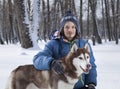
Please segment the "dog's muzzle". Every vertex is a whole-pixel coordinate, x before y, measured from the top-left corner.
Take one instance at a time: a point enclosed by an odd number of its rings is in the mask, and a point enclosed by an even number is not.
[[[80,65],[80,67],[86,75],[87,74],[88,74],[90,69],[92,68],[91,65],[92,64],[87,64],[86,67],[86,69],[83,69]]]

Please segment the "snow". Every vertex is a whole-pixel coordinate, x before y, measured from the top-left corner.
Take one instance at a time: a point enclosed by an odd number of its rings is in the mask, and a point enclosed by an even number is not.
[[[120,43],[119,45],[115,45],[115,42],[109,42],[105,43],[105,41],[102,45],[96,44],[96,46],[92,46],[94,55],[96,60],[98,75],[98,79],[97,77],[98,83],[96,89],[119,89],[120,85],[120,53]],[[36,53],[40,51],[41,50],[30,50],[32,49],[26,50],[21,48],[19,44],[14,45],[8,44],[10,45],[0,45],[0,77],[0,85],[1,89],[5,89],[5,87],[8,77],[9,76],[11,71],[17,67],[17,66],[27,64],[32,64],[33,58],[33,57]],[[45,43],[44,42],[40,42],[39,44],[42,50],[42,47],[43,49]]]
[[[26,24],[26,28],[29,29],[29,34],[33,45],[34,49],[38,49],[39,48],[37,44],[38,36],[39,35],[35,35],[38,33],[39,25],[39,14],[40,10],[39,5],[40,7],[39,0],[31,0],[30,7],[29,6],[28,0],[24,0],[24,4],[23,2],[25,9],[25,14],[23,23]]]

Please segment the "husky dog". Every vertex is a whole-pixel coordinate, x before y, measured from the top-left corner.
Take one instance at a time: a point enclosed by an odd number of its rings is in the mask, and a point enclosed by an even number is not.
[[[90,59],[90,49],[88,44],[86,43],[84,47],[82,48],[78,48],[76,44],[73,45],[70,52],[64,57],[60,59],[62,65],[64,70],[64,74],[58,75],[57,75],[51,70],[39,70],[35,69],[33,65],[26,65],[20,66],[12,71],[10,76],[8,80],[8,85],[7,83],[6,89],[37,89],[58,89],[62,82],[62,86],[66,87],[64,88],[67,89],[73,89],[74,85],[80,78],[82,73],[86,73],[87,74],[91,68]],[[32,84],[34,85],[33,88],[29,85]],[[36,88],[35,87],[36,85]],[[70,88],[67,88],[68,87]]]

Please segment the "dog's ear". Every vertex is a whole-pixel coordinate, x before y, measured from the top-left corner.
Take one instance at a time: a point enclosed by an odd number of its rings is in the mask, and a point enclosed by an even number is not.
[[[76,50],[77,52],[78,46],[75,44],[74,43],[71,49],[71,51],[73,54]]]
[[[90,47],[88,43],[86,42],[84,47],[87,51],[88,50],[89,53],[90,51]]]

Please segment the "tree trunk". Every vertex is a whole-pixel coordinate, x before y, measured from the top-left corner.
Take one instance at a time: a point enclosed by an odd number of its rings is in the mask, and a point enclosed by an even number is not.
[[[0,35],[0,44],[4,44],[3,40],[2,39]]]
[[[108,38],[110,42],[111,40],[111,31],[110,27],[111,23],[110,25],[111,21],[110,20],[109,8],[109,4],[107,0],[105,0],[105,11],[106,15],[105,13],[106,17],[106,22],[107,26],[106,26],[108,33]]]
[[[117,14],[116,18],[116,22],[115,20],[116,24],[115,23],[116,31],[116,44],[118,44],[119,43],[118,38],[118,34],[120,34],[118,31],[119,31],[119,21],[120,23],[118,16],[119,13],[120,15],[119,10],[120,5],[119,7],[120,1],[120,0],[117,0],[116,5],[116,16]]]
[[[97,21],[96,16],[96,8],[97,2],[98,1],[94,0],[95,1],[89,0],[92,13],[93,24],[93,28],[94,32],[93,30],[93,36],[95,36],[95,38],[96,38],[98,43],[101,44],[102,43],[98,29]]]
[[[28,25],[29,29],[29,35],[32,42],[33,47],[32,45],[32,47],[35,49],[39,49],[38,42],[38,34],[39,26],[39,22],[40,18],[39,20],[40,10],[40,1],[38,0],[31,0],[31,4],[29,8],[30,8],[30,14],[27,12],[28,8],[26,5],[26,11],[25,9],[26,13],[26,14],[25,18],[28,19],[28,22],[26,21],[25,20],[26,24],[30,25],[29,27]],[[25,3],[29,5],[29,3],[27,2]],[[29,18],[30,15],[30,19]]]
[[[9,31],[10,29],[9,38],[11,43],[14,43],[15,37],[14,38],[14,33],[13,29],[14,31],[13,26],[13,11],[12,6],[13,8],[12,3],[12,1],[10,0],[8,0],[8,4],[9,8],[8,7],[9,11],[8,9],[9,15],[8,13],[9,23]]]
[[[107,39],[107,38],[105,26],[105,22],[104,9],[104,0],[101,0],[102,4],[102,18],[103,16],[102,21],[102,27],[103,31],[102,32],[106,43]]]
[[[82,19],[83,13],[82,14],[83,10],[82,12],[83,4],[83,0],[80,0],[80,18],[79,19],[80,25],[81,37],[83,37],[83,23]]]
[[[15,7],[16,9],[15,10],[16,14],[15,12],[16,16],[16,19],[18,23],[18,28],[20,36],[21,47],[22,46],[24,48],[28,48],[33,47],[33,45],[29,36],[29,28],[27,26],[29,25],[27,24],[22,23],[24,22],[25,11],[24,8],[23,0],[14,0]]]
[[[88,0],[87,11],[87,34],[88,38],[90,35],[89,30],[90,30],[89,27],[89,23],[90,25],[89,20],[89,2]]]

